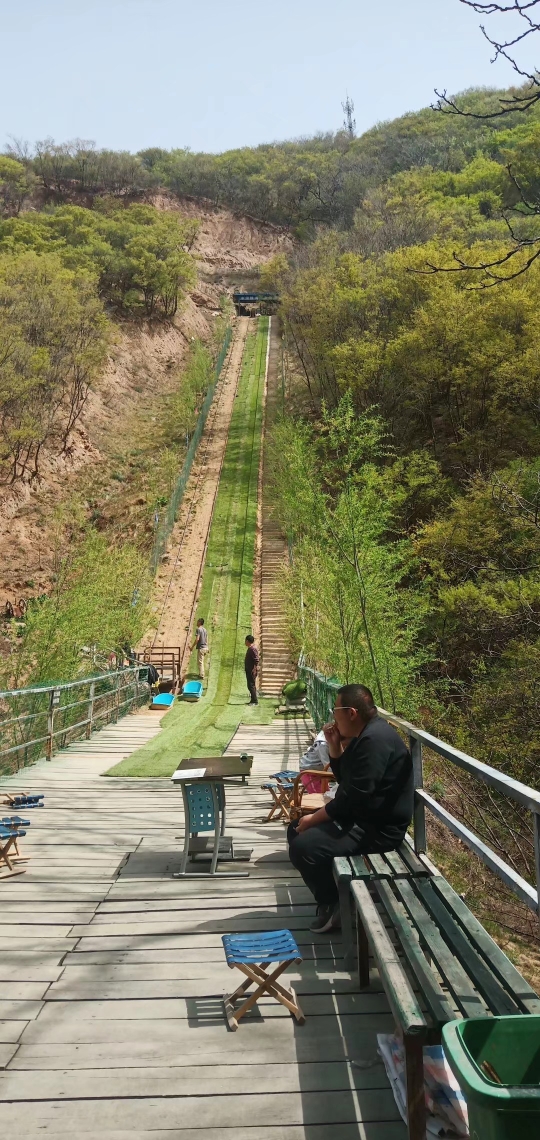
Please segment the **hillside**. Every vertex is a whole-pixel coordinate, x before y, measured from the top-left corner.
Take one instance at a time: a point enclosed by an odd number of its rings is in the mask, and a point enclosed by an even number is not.
[[[196,339],[211,345],[216,321],[220,321],[220,299],[233,279],[242,285],[242,273],[253,274],[264,260],[288,247],[288,239],[279,230],[204,203],[180,202],[165,193],[151,199],[158,210],[201,222],[191,251],[196,263],[197,279],[171,321],[118,318],[106,363],[92,385],[82,414],[70,435],[68,449],[62,454],[52,454],[44,447],[38,480],[25,479],[0,487],[0,605],[48,592],[54,571],[58,537],[55,514],[74,497],[86,504],[85,510],[112,537],[134,537],[144,546],[152,541],[153,517],[162,488],[150,488],[144,478],[133,478],[133,450],[140,450],[140,439],[163,419],[163,401],[178,389],[190,344]]]

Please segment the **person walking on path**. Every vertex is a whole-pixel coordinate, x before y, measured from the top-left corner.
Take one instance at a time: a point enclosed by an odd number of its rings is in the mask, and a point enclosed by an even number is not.
[[[204,624],[204,618],[198,618],[195,641],[191,647],[191,652],[196,646],[197,650],[197,661],[199,677],[204,680],[205,674],[205,657],[208,652],[208,634]]]
[[[246,647],[245,664],[246,681],[250,696],[249,704],[257,705],[258,701],[256,682],[258,673],[259,657],[259,653],[254,643],[254,636],[250,634],[246,636],[245,643]]]

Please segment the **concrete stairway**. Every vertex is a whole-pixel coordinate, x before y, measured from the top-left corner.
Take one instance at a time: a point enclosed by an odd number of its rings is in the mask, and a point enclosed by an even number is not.
[[[287,544],[277,524],[272,518],[268,509],[263,509],[263,525],[261,563],[261,691],[264,695],[278,697],[283,686],[294,674],[294,667],[291,659],[287,635],[287,620],[284,610],[280,576],[287,557]]]

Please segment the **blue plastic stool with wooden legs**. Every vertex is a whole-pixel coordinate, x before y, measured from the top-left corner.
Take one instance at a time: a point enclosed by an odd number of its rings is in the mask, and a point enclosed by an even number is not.
[[[300,964],[302,960],[296,941],[289,930],[280,930],[267,933],[256,933],[221,936],[229,968],[237,968],[248,977],[232,994],[223,996],[225,1012],[230,1030],[236,1030],[240,1020],[255,1004],[262,995],[268,994],[287,1007],[301,1026],[306,1021],[293,988],[284,988],[277,980],[290,963]],[[252,981],[256,987],[255,991],[235,1010],[235,1002],[244,997]],[[266,968],[272,963],[278,963],[277,967],[269,974]]]
[[[224,786],[220,782],[208,781],[182,782],[182,791],[184,803],[185,824],[184,847],[180,871],[173,874],[173,878],[188,877],[195,877],[193,872],[187,872],[187,867],[190,856],[211,856],[209,872],[204,872],[204,878],[208,874],[215,877],[218,858],[234,861],[233,840],[225,837],[225,823],[226,815]],[[221,877],[236,878],[249,876],[249,871],[229,871],[222,873]],[[203,834],[209,832],[214,832],[213,842]]]

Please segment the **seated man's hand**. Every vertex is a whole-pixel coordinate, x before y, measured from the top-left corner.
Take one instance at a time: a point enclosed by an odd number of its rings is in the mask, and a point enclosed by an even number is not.
[[[328,747],[330,758],[336,758],[340,756],[342,751],[342,742],[338,727],[334,722],[323,725],[323,730]]]
[[[307,814],[300,817],[296,824],[296,829],[297,833],[301,833],[306,830],[311,826],[311,822],[313,818],[313,814]]]

